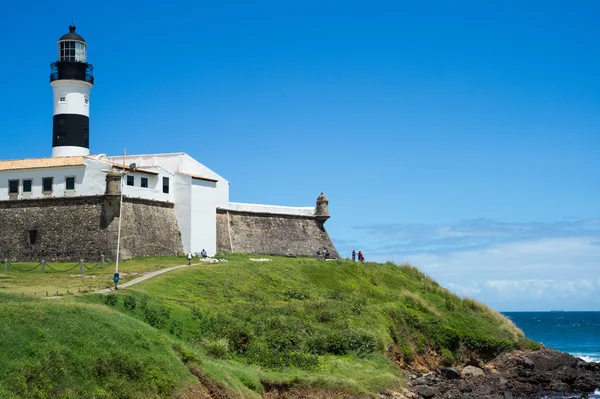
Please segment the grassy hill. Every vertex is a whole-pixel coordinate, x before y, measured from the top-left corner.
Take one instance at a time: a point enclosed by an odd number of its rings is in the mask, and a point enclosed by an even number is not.
[[[371,394],[400,387],[404,381],[399,364],[412,367],[435,363],[452,364],[466,361],[469,357],[489,358],[508,349],[535,346],[508,320],[473,300],[456,297],[415,268],[405,265],[324,261],[302,258],[269,257],[272,262],[253,262],[248,255],[229,255],[227,263],[207,264],[176,270],[110,295],[91,294],[56,300],[27,299],[6,295],[0,296],[0,361],[0,397],[131,397],[199,397],[198,390],[218,391],[222,397],[257,397],[281,384],[362,394]]]

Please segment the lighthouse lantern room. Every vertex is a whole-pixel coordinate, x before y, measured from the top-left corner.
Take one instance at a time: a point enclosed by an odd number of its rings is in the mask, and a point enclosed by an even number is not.
[[[53,89],[54,105],[52,151],[52,157],[67,156],[89,155],[89,102],[90,92],[94,82],[92,65],[87,63],[87,44],[82,36],[75,33],[76,27],[71,25],[68,33],[62,36],[58,42],[58,60],[51,65],[50,83]]]

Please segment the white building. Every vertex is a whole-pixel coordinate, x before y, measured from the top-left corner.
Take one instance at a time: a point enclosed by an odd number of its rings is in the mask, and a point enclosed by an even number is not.
[[[106,191],[106,173],[114,167],[123,173],[122,190],[124,196],[173,203],[184,251],[200,252],[203,248],[211,256],[217,251],[217,209],[257,213],[311,217],[315,215],[315,207],[287,207],[233,203],[229,202],[229,182],[212,170],[184,153],[135,155],[119,156],[89,155],[89,117],[90,95],[94,82],[92,65],[87,63],[87,43],[75,30],[75,26],[71,25],[68,33],[59,38],[57,61],[51,64],[50,80],[54,95],[52,157],[0,161],[0,201],[22,201],[58,197],[103,196]]]

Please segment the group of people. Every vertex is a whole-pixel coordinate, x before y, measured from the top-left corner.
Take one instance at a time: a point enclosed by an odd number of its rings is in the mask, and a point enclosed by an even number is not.
[[[356,261],[357,255],[358,255],[358,261],[360,262],[364,262],[364,258],[363,254],[361,250],[359,250],[358,254],[357,254],[355,250],[353,250],[352,253],[352,261]]]
[[[317,260],[331,259],[330,254],[330,253],[327,247],[322,247],[324,248],[318,248],[317,251]]]
[[[193,258],[193,255],[191,251],[187,254],[188,265],[191,265],[191,262]],[[199,255],[203,258],[207,258],[207,253],[204,248]]]

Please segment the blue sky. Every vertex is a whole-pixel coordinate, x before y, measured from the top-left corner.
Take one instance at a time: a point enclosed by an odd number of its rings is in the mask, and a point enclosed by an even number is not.
[[[411,262],[460,295],[472,296],[500,310],[600,309],[600,159],[600,94],[597,17],[600,5],[592,1],[519,1],[339,2],[335,1],[125,2],[106,1],[101,3],[13,2],[5,4],[0,15],[0,43],[5,50],[0,68],[3,92],[2,159],[50,156],[51,146],[52,94],[48,82],[49,64],[56,59],[56,42],[74,18],[77,30],[88,42],[88,60],[95,65],[96,84],[91,94],[91,152],[100,153],[187,152],[231,181],[231,201],[310,206],[322,190],[329,198],[332,217],[326,226],[340,251],[347,256],[352,249],[363,250],[367,260]]]

